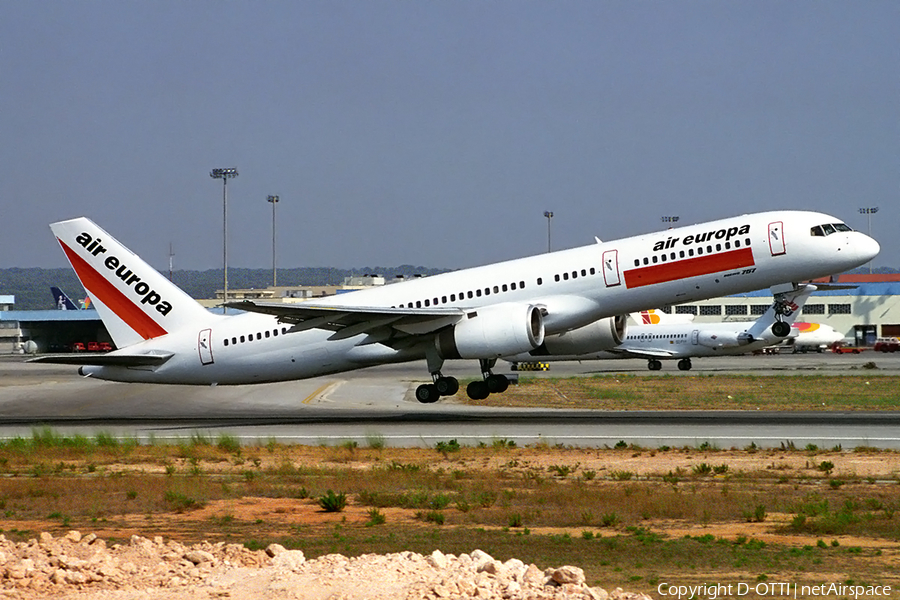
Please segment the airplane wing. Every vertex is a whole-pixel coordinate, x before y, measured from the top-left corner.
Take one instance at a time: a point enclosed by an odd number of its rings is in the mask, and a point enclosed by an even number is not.
[[[172,357],[174,353],[140,354],[94,354],[69,354],[40,356],[26,361],[32,363],[44,363],[89,366],[120,366],[125,367],[148,366],[157,366],[163,364]]]
[[[365,333],[371,333],[376,329],[388,327],[392,330],[409,335],[414,335],[430,333],[460,321],[468,313],[477,312],[477,308],[466,310],[458,307],[402,308],[325,305],[305,302],[295,304],[263,303],[246,301],[228,302],[225,307],[275,316],[279,322],[293,323],[292,331],[302,331],[315,328],[336,331],[329,339],[333,340],[342,339]]]

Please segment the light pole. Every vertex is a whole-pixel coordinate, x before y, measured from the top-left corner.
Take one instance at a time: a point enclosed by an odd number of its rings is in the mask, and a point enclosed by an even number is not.
[[[671,223],[672,224],[677,223],[680,218],[680,216],[662,216],[660,220],[664,223],[670,223],[669,227],[672,227]]]
[[[280,199],[279,195],[269,195],[266,200],[272,204],[272,250],[273,256],[272,260],[273,270],[273,287],[277,286],[276,254],[276,206]]]
[[[555,214],[551,211],[544,211],[543,215],[547,218],[548,228],[548,247],[547,252],[550,253],[551,251],[551,220]]]
[[[859,214],[867,214],[868,228],[868,234],[871,238],[871,215],[877,213],[880,207],[875,207],[869,207],[859,208]],[[869,263],[869,273],[872,274],[872,260]]]
[[[223,265],[224,277],[223,300],[223,315],[228,310],[224,305],[227,301],[228,296],[227,245],[227,182],[229,178],[233,178],[238,176],[238,172],[236,168],[217,168],[210,171],[210,176],[215,179],[223,179]]]

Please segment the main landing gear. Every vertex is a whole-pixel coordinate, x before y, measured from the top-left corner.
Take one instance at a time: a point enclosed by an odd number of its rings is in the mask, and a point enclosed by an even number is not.
[[[771,330],[773,334],[778,337],[787,337],[790,333],[791,325],[783,321],[784,317],[792,314],[797,309],[797,305],[792,302],[784,293],[775,294],[775,300],[773,305],[776,322],[772,325]]]
[[[686,371],[692,369],[692,364],[690,358],[683,358],[678,361],[677,365],[679,370]],[[662,362],[657,359],[648,359],[648,369],[652,371],[657,371],[661,370],[662,366]]]
[[[467,395],[474,400],[484,400],[492,393],[503,393],[509,386],[509,381],[504,375],[492,373],[491,369],[496,363],[496,359],[480,359],[480,364],[483,380],[471,382],[467,387]],[[422,403],[434,403],[442,396],[450,396],[456,394],[459,389],[459,381],[453,377],[444,377],[438,369],[432,372],[433,383],[420,385],[416,390],[416,399]]]

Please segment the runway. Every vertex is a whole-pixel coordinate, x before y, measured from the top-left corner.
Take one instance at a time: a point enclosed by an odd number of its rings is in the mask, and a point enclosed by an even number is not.
[[[719,448],[768,447],[816,445],[821,448],[868,446],[900,450],[900,411],[884,413],[826,413],[591,411],[539,409],[500,409],[443,402],[421,406],[413,397],[414,387],[423,381],[424,363],[386,366],[309,380],[254,386],[215,387],[163,386],[112,383],[80,378],[71,367],[23,364],[20,357],[0,360],[0,438],[31,437],[35,429],[47,426],[62,435],[93,436],[100,432],[139,440],[176,443],[200,434],[214,441],[220,435],[232,436],[245,444],[264,444],[271,440],[286,443],[337,445],[347,443],[408,447],[432,447],[438,441],[456,439],[463,445],[491,444],[498,440],[511,440],[520,445],[539,444],[610,448],[621,441],[649,448],[710,445]],[[872,377],[900,374],[900,355],[866,353],[859,355],[799,355],[728,357],[697,360],[692,372],[679,372],[668,362],[662,372],[649,373],[643,360],[553,364],[549,373],[528,373],[538,377],[584,375],[600,371],[685,376],[698,373],[821,374],[858,373],[865,363],[874,361],[879,368],[863,371]],[[477,376],[477,369],[467,361],[449,363],[444,372],[461,378]]]

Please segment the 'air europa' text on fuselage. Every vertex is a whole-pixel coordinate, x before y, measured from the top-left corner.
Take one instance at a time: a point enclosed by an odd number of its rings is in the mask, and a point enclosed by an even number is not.
[[[693,235],[688,235],[683,238],[671,237],[666,240],[658,242],[653,247],[653,252],[669,249],[675,247],[677,242],[681,241],[682,245],[687,246],[696,243],[701,243],[713,240],[721,240],[728,241],[734,236],[750,234],[750,225],[746,224],[740,227],[723,228],[715,231]]]
[[[141,297],[141,304],[154,306],[155,310],[165,316],[171,311],[172,306],[169,302],[162,299],[160,295],[115,256],[109,255],[104,258],[103,265],[111,271],[137,294]],[[77,236],[75,241],[89,252],[92,256],[98,256],[107,252],[100,238],[94,238],[85,231]]]

